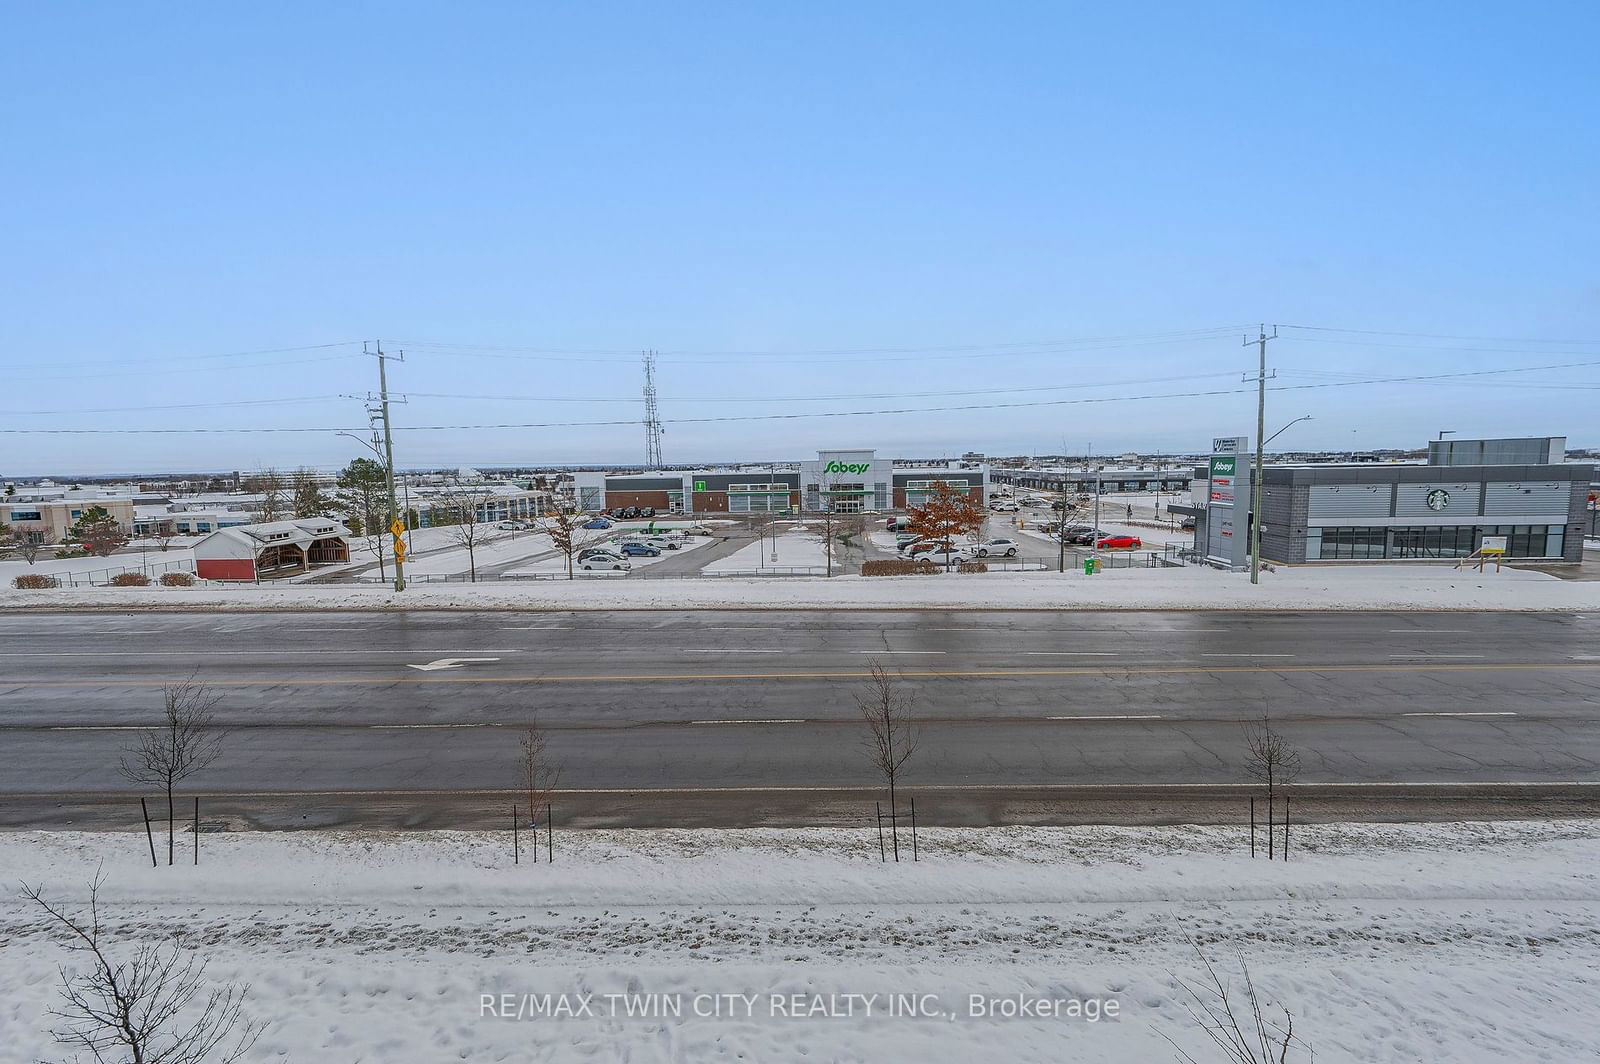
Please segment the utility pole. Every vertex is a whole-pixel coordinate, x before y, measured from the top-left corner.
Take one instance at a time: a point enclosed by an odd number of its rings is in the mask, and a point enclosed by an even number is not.
[[[383,441],[390,523],[390,531],[393,536],[394,546],[395,591],[399,592],[405,589],[403,563],[406,551],[401,535],[393,531],[398,522],[403,530],[405,524],[399,521],[399,506],[397,496],[393,453],[389,398],[386,379],[386,362],[389,356],[381,350],[381,341],[374,341],[375,350],[371,351],[378,359],[380,383],[379,395],[380,415],[383,432]]]
[[[1268,340],[1277,338],[1276,326],[1271,336],[1266,335],[1264,323],[1260,327],[1258,337],[1254,342],[1246,338],[1243,344],[1257,343],[1259,352],[1259,365],[1256,380],[1258,384],[1258,411],[1257,444],[1251,490],[1252,501],[1250,517],[1250,548],[1251,556],[1250,577],[1252,584],[1259,584],[1262,486],[1265,439],[1265,385],[1268,378],[1266,366],[1266,347]]]

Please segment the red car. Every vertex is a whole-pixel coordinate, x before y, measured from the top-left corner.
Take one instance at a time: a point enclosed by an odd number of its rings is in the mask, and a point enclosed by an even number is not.
[[[1096,546],[1103,550],[1135,550],[1142,547],[1142,541],[1139,537],[1130,535],[1113,535],[1098,540]]]

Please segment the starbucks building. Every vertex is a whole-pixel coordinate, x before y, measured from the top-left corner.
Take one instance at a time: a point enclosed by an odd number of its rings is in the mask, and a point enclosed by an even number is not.
[[[1261,554],[1264,561],[1287,563],[1462,559],[1491,545],[1509,558],[1574,563],[1582,560],[1585,513],[1594,465],[1565,461],[1565,437],[1432,441],[1427,463],[1271,464],[1264,466],[1261,489]],[[1209,465],[1195,470],[1194,506],[1173,509],[1197,517],[1195,549],[1208,558],[1237,565],[1243,558],[1251,519],[1250,454],[1246,440],[1230,450],[1227,438],[1218,438]]]

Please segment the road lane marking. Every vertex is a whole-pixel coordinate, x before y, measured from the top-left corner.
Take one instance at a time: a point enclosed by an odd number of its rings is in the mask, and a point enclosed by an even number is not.
[[[1117,652],[1062,652],[1040,651],[1030,651],[1025,653],[1029,655],[1038,656],[1082,656],[1086,657],[1097,656],[1117,656]]]
[[[1218,658],[1255,658],[1270,657],[1289,658],[1297,656],[1291,653],[1277,653],[1254,652],[1250,653],[1202,653],[1201,657]]]
[[[50,726],[45,730],[58,731],[105,731],[146,730],[146,726],[140,725],[83,725],[79,726]]]
[[[766,724],[795,724],[806,723],[804,719],[793,718],[795,719],[766,719],[692,720],[687,723],[691,725],[743,725]]]
[[[288,648],[276,651],[216,649],[185,651],[107,651],[85,652],[57,651],[0,651],[0,657],[175,657],[197,659],[203,656],[222,657],[258,657],[287,658],[317,654],[337,654],[356,655],[367,654],[448,655],[453,652],[439,650],[395,649],[355,647],[348,649]],[[500,654],[519,653],[521,648],[487,651]]]
[[[1436,712],[1406,712],[1401,716],[1414,717],[1502,717],[1517,716],[1517,712],[1507,711],[1440,711]]]
[[[677,652],[691,653],[726,654],[779,654],[789,652],[783,649],[722,648],[718,649],[693,648],[682,648]]]
[[[430,677],[390,676],[381,678],[337,676],[307,677],[207,677],[205,682],[217,687],[389,686],[408,683],[445,684],[502,684],[692,682],[720,680],[787,680],[804,681],[866,678],[871,673],[857,669],[844,671],[719,673],[558,674],[494,676],[465,676],[457,674]],[[1600,670],[1600,663],[1530,662],[1432,664],[1420,662],[1235,665],[1155,666],[1115,665],[1108,666],[1125,675],[1218,675],[1234,673],[1285,674],[1476,672],[1586,672]],[[1082,676],[1104,678],[1108,665],[1085,665],[1080,667],[963,669],[902,671],[902,677],[938,679],[1046,677]],[[125,687],[130,688],[157,688],[190,678],[187,673],[166,678],[118,678],[101,675],[64,680],[0,678],[0,691],[33,688]]]
[[[1410,653],[1391,654],[1387,656],[1392,659],[1399,658],[1459,659],[1482,659],[1486,655],[1476,654],[1441,654],[1429,652],[1414,652]]]
[[[1060,721],[1078,721],[1129,720],[1142,720],[1163,719],[1160,714],[1143,714],[1141,715],[1094,715],[1072,716],[1047,716],[1045,720]]]
[[[500,626],[498,630],[521,631],[567,630],[572,630],[572,626]]]
[[[1441,629],[1437,630],[1417,629],[1395,629],[1388,630],[1388,634],[1418,635],[1447,634],[1475,634],[1467,630],[1449,630]]]
[[[367,725],[368,730],[406,730],[501,727],[500,723],[436,723],[431,724],[377,725]]]
[[[458,669],[470,664],[497,662],[502,659],[496,657],[446,657],[422,664],[409,664],[405,667],[427,672]]]
[[[932,655],[943,655],[948,652],[941,650],[858,650],[853,653],[866,655],[889,654]]]

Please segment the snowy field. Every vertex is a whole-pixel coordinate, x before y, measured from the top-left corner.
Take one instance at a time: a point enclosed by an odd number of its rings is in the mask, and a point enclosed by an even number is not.
[[[143,566],[154,573],[184,569],[193,572],[194,556],[192,549],[172,546],[164,552],[154,545],[145,552],[118,553],[107,557],[92,556],[57,559],[52,556],[54,548],[42,548],[32,565],[22,560],[0,561],[0,582],[9,587],[16,576],[32,573],[45,575],[105,573],[108,569],[113,572],[124,570],[140,571]]]
[[[113,954],[124,957],[136,943],[173,940],[209,958],[208,979],[249,983],[248,1011],[269,1024],[250,1060],[426,1062],[441,1061],[1060,1061],[1140,1064],[1177,1059],[1170,1038],[1200,1061],[1218,1061],[1185,1012],[1180,981],[1199,978],[1197,943],[1240,992],[1239,951],[1266,1001],[1288,1007],[1317,1060],[1491,1064],[1593,1060],[1600,975],[1600,822],[1554,822],[1408,826],[1338,825],[1298,828],[1291,863],[1250,860],[1244,830],[1199,827],[932,829],[920,833],[920,863],[881,864],[875,832],[842,829],[557,832],[554,864],[513,864],[506,834],[204,834],[200,867],[149,868],[142,834],[19,833],[0,836],[7,886],[0,912],[0,1064],[52,1057],[45,1010],[54,1003],[58,964],[79,964],[14,888],[21,880],[76,908],[98,866],[107,876],[100,900]],[[1056,999],[1066,1016],[1007,1016],[971,997],[1004,1001]],[[629,1006],[667,1015],[627,1016]]]
[[[1600,611],[1600,581],[1568,581],[1537,572],[1508,569],[1481,573],[1437,566],[1378,564],[1360,567],[1310,566],[1263,573],[1260,585],[1251,585],[1245,573],[1226,573],[1205,567],[1109,569],[1097,575],[1040,571],[895,577],[738,578],[652,582],[541,581],[537,583],[415,584],[399,595],[384,585],[214,585],[190,588],[65,588],[30,592],[0,585],[0,608],[119,607],[341,609],[466,608],[535,610],[592,609],[776,608],[1221,609],[1302,610],[1312,609],[1541,610]]]
[[[791,531],[753,543],[707,565],[705,572],[725,572],[748,571],[761,568],[824,567],[827,563],[823,545],[815,536],[802,532]],[[835,566],[840,564],[840,555],[835,551]]]

